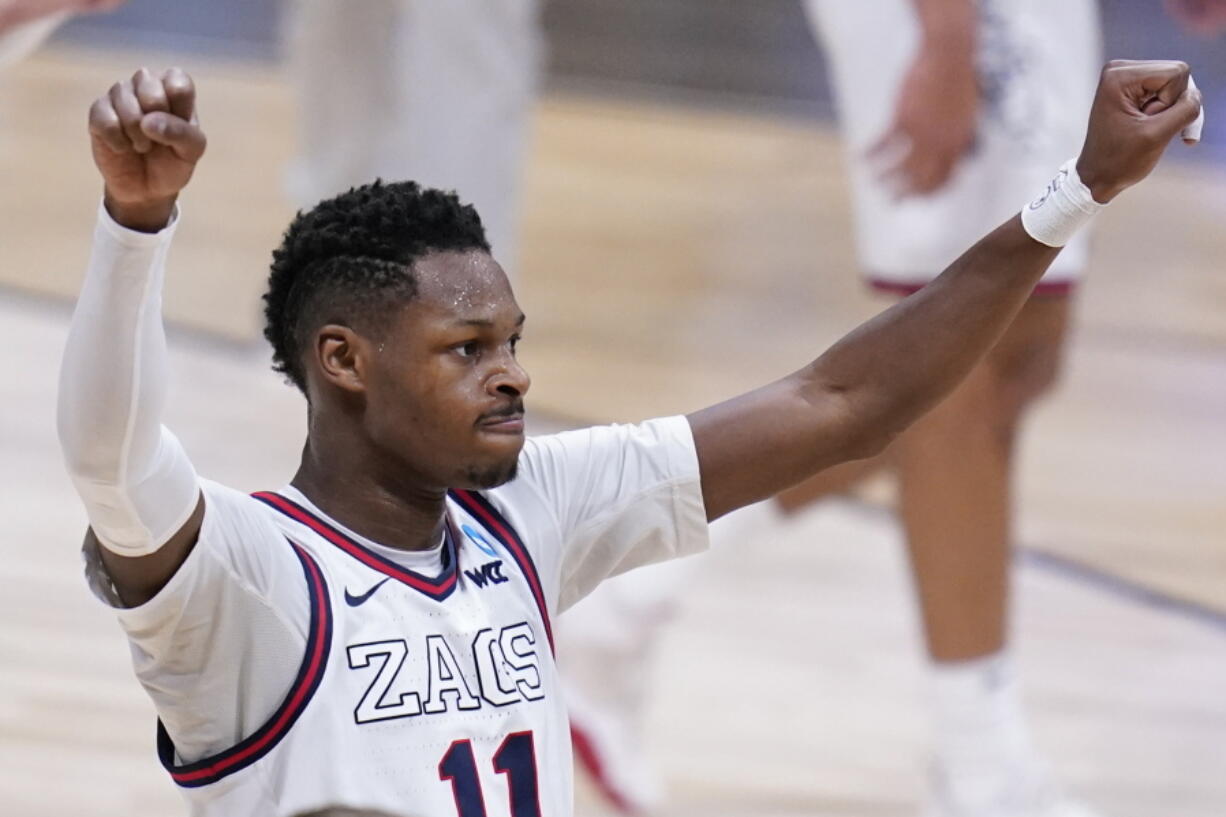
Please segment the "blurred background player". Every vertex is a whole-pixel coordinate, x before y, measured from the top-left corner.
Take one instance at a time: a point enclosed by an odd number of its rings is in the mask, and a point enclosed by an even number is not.
[[[825,0],[806,0],[829,64],[850,169],[857,255],[871,285],[887,293],[911,294],[940,272],[970,235],[1010,212],[1062,159],[1076,153],[1084,136],[1083,110],[1093,94],[1101,54],[1094,0],[888,0],[868,5]],[[899,513],[907,541],[931,667],[935,749],[930,813],[944,817],[1070,817],[1089,813],[1060,796],[1031,741],[1024,718],[1014,660],[1006,644],[1012,474],[1019,425],[1028,405],[1051,386],[1057,376],[1073,290],[1085,267],[1087,238],[1084,233],[1064,250],[1004,337],[965,383],[885,453],[899,477]],[[880,464],[870,460],[783,495],[781,505],[793,509],[837,482]]]
[[[1077,152],[1085,133],[1081,111],[1093,95],[1101,49],[1095,0],[892,0],[869,4],[806,0],[806,8],[828,61],[851,178],[857,254],[869,284],[883,292],[907,296],[934,278],[970,236],[1010,212],[1047,175],[1044,169]],[[1013,469],[1017,439],[1027,408],[1057,380],[1074,290],[1086,266],[1088,236],[1083,233],[1065,249],[1001,341],[966,382],[880,457],[842,467],[780,495],[778,506],[793,512],[889,463],[899,479],[899,515],[905,531],[931,668],[935,748],[930,814],[946,817],[1068,817],[1090,813],[1060,794],[1028,733],[1007,629]],[[1173,3],[1171,9],[1206,32],[1217,27],[1221,5],[1194,1]]]

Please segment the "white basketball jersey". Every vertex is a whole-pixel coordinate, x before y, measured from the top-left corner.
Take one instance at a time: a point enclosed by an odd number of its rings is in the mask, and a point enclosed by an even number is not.
[[[310,630],[297,678],[281,706],[263,725],[231,749],[186,765],[178,765],[171,739],[159,726],[159,754],[197,814],[206,817],[282,817],[334,803],[375,808],[410,817],[563,817],[571,812],[571,743],[552,653],[552,632],[542,584],[527,548],[505,517],[481,494],[459,491],[450,494],[441,576],[420,576],[385,559],[295,502],[275,492],[254,495],[274,511],[303,571],[310,597]]]

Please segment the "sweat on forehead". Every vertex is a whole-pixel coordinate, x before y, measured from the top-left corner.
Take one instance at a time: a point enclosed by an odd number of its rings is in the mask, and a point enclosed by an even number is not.
[[[418,293],[423,300],[459,310],[482,310],[495,309],[508,303],[514,304],[514,297],[505,273],[489,254],[481,251],[471,251],[463,253],[451,252],[432,253],[418,260],[413,267]]]

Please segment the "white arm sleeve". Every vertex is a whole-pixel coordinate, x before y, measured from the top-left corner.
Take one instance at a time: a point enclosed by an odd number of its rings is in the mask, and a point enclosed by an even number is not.
[[[71,324],[61,371],[58,410],[58,432],[67,467],[86,508],[91,526],[102,545],[122,556],[139,556],[155,552],[187,521],[196,506],[200,492],[197,476],[177,439],[160,424],[167,393],[167,350],[161,318],[161,296],[165,261],[177,219],[156,235],[127,230],[114,222],[102,208],[95,233],[93,254]]]

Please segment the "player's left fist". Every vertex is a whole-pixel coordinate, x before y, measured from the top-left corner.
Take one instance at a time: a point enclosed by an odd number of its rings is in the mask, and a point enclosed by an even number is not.
[[[1091,111],[1086,140],[1077,163],[1077,172],[1097,202],[1106,203],[1124,190],[1145,178],[1156,165],[1171,139],[1196,120],[1201,111],[1201,94],[1189,84],[1190,72],[1186,63],[1175,61],[1130,61],[1116,60],[1107,64],[1103,70]]]
[[[93,103],[89,112],[89,130],[93,158],[104,182],[106,207],[112,216],[125,227],[150,231],[162,228],[169,220],[179,193],[188,183],[207,146],[207,138],[199,123],[196,108],[196,89],[190,76],[180,69],[172,68],[158,77],[142,67],[128,80],[117,82]]]

